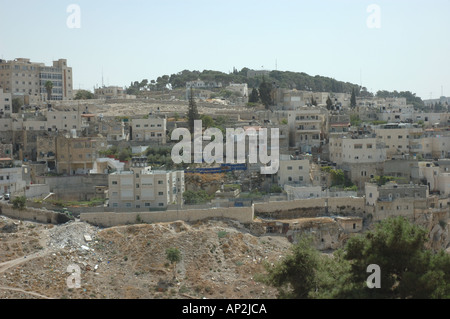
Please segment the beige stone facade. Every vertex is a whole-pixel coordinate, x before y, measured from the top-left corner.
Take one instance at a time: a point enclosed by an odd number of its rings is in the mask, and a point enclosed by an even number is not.
[[[67,59],[61,59],[54,61],[52,66],[47,66],[43,63],[36,63],[24,58],[18,58],[10,61],[0,60],[0,85],[6,93],[10,93],[15,97],[23,98],[24,104],[36,104],[47,101],[47,92],[45,86],[46,81],[52,81],[53,85],[51,100],[73,100],[73,77],[72,68],[67,65]]]
[[[120,171],[109,174],[109,207],[114,210],[135,209],[165,209],[168,205],[175,204],[182,205],[182,195],[184,191],[184,171],[155,171],[148,167],[131,167],[129,171]]]

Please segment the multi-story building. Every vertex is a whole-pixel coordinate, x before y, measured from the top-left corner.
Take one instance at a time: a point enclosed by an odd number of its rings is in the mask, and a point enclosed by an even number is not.
[[[318,148],[323,145],[326,134],[327,134],[326,129],[327,114],[326,110],[320,107],[306,107],[293,111],[288,111],[289,141],[290,146],[300,148],[301,152],[307,153],[311,153],[313,148]]]
[[[385,145],[379,138],[374,135],[369,135],[347,134],[345,135],[336,135],[330,136],[329,143],[329,151],[330,161],[336,164],[338,168],[343,169],[349,179],[359,187],[362,188],[364,183],[377,176],[382,175],[383,168],[383,164],[386,159],[386,150]]]
[[[10,61],[4,60],[0,60],[0,85],[6,93],[11,93],[13,98],[18,97],[22,98],[25,104],[36,104],[47,100],[47,90],[45,86],[47,81],[51,81],[53,85],[51,97],[51,100],[69,100],[73,99],[73,79],[72,68],[67,66],[67,59],[61,59],[54,61],[52,66],[47,66],[43,63],[39,63],[31,62],[30,59],[19,58]]]
[[[415,136],[422,133],[422,128],[416,127],[412,125],[402,124],[387,124],[380,128],[375,128],[374,130],[377,136],[380,137],[386,146],[386,157],[389,159],[397,155],[402,155],[410,153],[410,140]]]
[[[61,135],[55,136],[37,136],[37,160],[47,162],[50,169],[55,168],[57,173],[70,175],[81,174],[86,174],[93,169],[94,163],[99,156],[99,151],[107,149],[106,137],[81,137],[75,138]]]
[[[4,194],[8,193],[12,195],[20,193],[24,193],[27,185],[30,181],[30,171],[28,166],[24,165],[20,165],[14,164],[12,159],[8,158],[3,158],[5,159],[0,159],[0,194]]]
[[[310,175],[310,163],[308,159],[296,159],[286,158],[280,157],[279,169],[277,175],[277,181],[279,186],[290,185],[305,186],[311,184]]]
[[[150,142],[161,144],[166,144],[166,124],[167,122],[165,118],[148,117],[147,119],[132,119],[130,139],[135,141]]]
[[[374,222],[393,216],[402,216],[411,220],[414,220],[421,213],[428,211],[429,203],[434,202],[434,199],[429,197],[428,187],[425,185],[389,183],[381,186],[366,182],[365,189],[366,211],[370,211]]]
[[[169,204],[182,204],[182,195],[184,191],[184,171],[164,171],[152,170],[151,167],[132,166],[129,171],[117,171],[109,175],[109,207],[116,210],[131,209],[146,210],[165,209]]]
[[[12,98],[11,93],[5,93],[0,84],[0,118],[6,117],[10,117],[12,113]]]

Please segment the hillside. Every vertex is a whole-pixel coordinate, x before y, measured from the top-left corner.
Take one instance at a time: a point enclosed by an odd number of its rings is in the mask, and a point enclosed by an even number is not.
[[[257,273],[263,272],[263,261],[274,262],[286,253],[291,244],[283,237],[256,237],[249,234],[246,229],[235,222],[210,220],[193,224],[182,222],[122,226],[102,229],[77,221],[58,226],[38,224],[30,222],[16,221],[0,216],[1,257],[0,262],[0,299],[12,298],[19,299],[42,298],[95,299],[107,298],[116,299],[201,298],[218,299],[239,298],[260,299],[276,297],[276,290],[254,281],[253,276]],[[171,247],[177,247],[182,255],[182,261],[176,265],[177,280],[173,280],[173,270],[166,258],[165,250]],[[74,264],[81,268],[81,288],[68,288],[66,281],[70,275],[67,271],[67,267]],[[86,242],[84,237],[87,233],[92,237],[92,241]]]
[[[170,84],[173,89],[181,88],[185,88],[187,82],[197,80],[201,80],[207,82],[220,82],[224,87],[232,83],[247,83],[249,88],[258,87],[262,81],[262,77],[247,77],[247,73],[250,69],[244,68],[239,71],[235,70],[229,73],[211,70],[196,71],[184,70],[175,74],[159,76],[156,80],[149,81],[146,79],[131,83],[127,90],[127,94],[139,94],[139,89],[145,87],[153,91],[162,91],[165,86]],[[312,76],[302,72],[280,71],[271,71],[268,75],[264,77],[267,82],[273,83],[282,88],[302,90],[310,90],[320,92],[350,93],[354,88],[357,94],[361,90],[359,85],[341,81],[331,78],[318,75]]]

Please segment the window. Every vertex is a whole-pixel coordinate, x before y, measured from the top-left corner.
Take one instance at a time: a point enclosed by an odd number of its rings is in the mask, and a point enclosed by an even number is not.
[[[138,184],[136,184],[136,188],[140,188],[140,185]]]
[[[288,170],[292,170],[292,166],[288,166],[287,169]]]
[[[356,225],[357,224],[353,223],[353,229],[356,229]]]
[[[131,203],[126,203],[125,205],[127,208],[131,208],[132,204],[131,206]]]
[[[164,195],[164,193],[162,192],[158,192],[159,197],[160,196]]]
[[[138,194],[136,197],[136,200],[140,200],[140,196]]]
[[[145,207],[150,207],[150,203],[145,203],[145,205],[144,203]]]
[[[117,185],[119,183],[116,181],[112,181],[112,185]]]
[[[118,203],[113,203],[112,206],[113,207],[117,208],[118,207]]]
[[[160,179],[158,182],[159,185],[162,185],[163,183],[162,179],[161,181]]]
[[[164,203],[158,203],[158,206],[163,207],[164,205]]]

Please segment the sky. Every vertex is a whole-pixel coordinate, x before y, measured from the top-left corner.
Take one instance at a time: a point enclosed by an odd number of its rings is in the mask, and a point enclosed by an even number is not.
[[[372,92],[380,90],[410,91],[425,99],[450,96],[450,0],[370,0],[318,0],[314,1],[286,0],[158,0],[90,0],[0,0],[0,59],[26,58],[49,65],[56,59],[65,58],[73,69],[75,89],[87,89],[92,91],[94,87],[103,85],[129,86],[131,82],[177,73],[183,70],[215,70],[225,72],[245,68],[301,72],[330,77],[338,80],[362,85]]]

